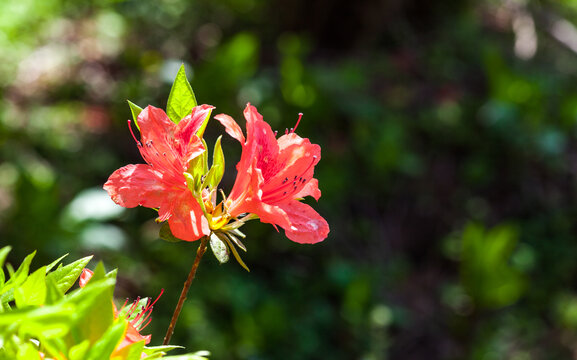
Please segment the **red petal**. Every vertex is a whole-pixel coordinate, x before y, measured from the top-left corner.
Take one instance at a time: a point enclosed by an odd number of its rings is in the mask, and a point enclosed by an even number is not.
[[[193,108],[192,113],[181,120],[176,126],[175,137],[177,144],[182,148],[178,149],[181,155],[186,158],[185,161],[188,161],[203,152],[202,150],[195,155],[189,148],[191,144],[202,143],[196,134],[206,118],[210,116],[211,112],[214,107],[210,105],[201,105]],[[202,144],[201,146],[203,150]]]
[[[175,138],[176,125],[169,118],[163,110],[152,106],[148,106],[138,115],[138,123],[140,127],[142,144],[140,151],[144,159],[156,169],[167,174],[164,176],[169,176],[183,173],[188,165],[187,159],[184,159],[185,151],[185,146],[179,144],[177,149]]]
[[[103,187],[108,193],[114,202],[124,207],[131,208],[139,205],[151,208],[157,208],[167,201],[167,192],[169,189],[168,185],[163,179],[162,175],[155,171],[151,166],[143,164],[137,164],[135,165],[127,165],[115,171],[109,178]]]
[[[315,200],[319,201],[318,200],[321,196],[321,192],[319,188],[318,187],[318,180],[314,178],[305,184],[305,185],[298,193],[293,196],[296,198],[303,198],[307,196],[312,196]]]
[[[300,243],[307,243],[311,244],[319,242],[325,239],[330,231],[328,223],[311,207],[298,201],[292,201],[284,204],[279,205],[287,214],[290,222],[290,226],[284,227],[286,235],[290,240]]]
[[[232,137],[237,140],[243,145],[245,144],[245,138],[241,129],[234,119],[228,115],[224,114],[220,114],[213,117],[217,120],[224,126],[227,133]]]
[[[180,197],[173,202],[173,207],[171,210],[171,215],[168,221],[171,230],[174,236],[185,241],[194,241],[210,233],[210,229],[208,223],[200,206],[190,191],[184,191]]]
[[[85,287],[87,283],[91,278],[93,275],[93,271],[90,270],[86,268],[85,267],[82,271],[82,272],[79,279],[79,285],[81,288]]]

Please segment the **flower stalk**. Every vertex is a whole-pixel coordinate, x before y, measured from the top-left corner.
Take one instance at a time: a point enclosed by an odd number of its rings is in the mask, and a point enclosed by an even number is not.
[[[205,236],[200,239],[200,244],[197,250],[197,253],[195,259],[188,276],[185,282],[175,310],[163,341],[163,345],[168,345],[172,336],[177,321],[181,311],[188,292],[195,277],[197,269],[199,265],[201,259],[206,251],[207,246],[208,236]]]

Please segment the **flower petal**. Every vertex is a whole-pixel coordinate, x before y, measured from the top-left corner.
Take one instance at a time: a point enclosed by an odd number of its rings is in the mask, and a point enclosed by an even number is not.
[[[175,138],[179,144],[187,148],[190,144],[195,142],[194,136],[195,137],[199,129],[214,108],[213,106],[204,104],[193,108],[191,113],[185,117],[176,125]],[[180,151],[183,156],[190,151]]]
[[[175,149],[175,137],[176,125],[169,118],[163,110],[152,106],[148,106],[138,115],[138,123],[140,127],[142,145],[139,148],[144,159],[155,168],[164,173],[169,174],[179,174],[186,170],[188,163],[183,157],[182,149]]]
[[[168,187],[161,174],[154,170],[151,166],[143,164],[131,164],[116,170],[109,178],[103,187],[108,193],[114,202],[121,206],[129,208],[139,206],[143,206],[151,208],[157,208],[167,201],[166,194]]]
[[[296,194],[293,196],[296,198],[303,198],[307,196],[312,196],[315,200],[319,201],[318,200],[321,196],[321,192],[319,188],[318,187],[318,180],[314,178],[311,179],[311,180],[307,182],[303,188]]]
[[[288,216],[290,224],[288,227],[284,227],[286,235],[290,240],[300,243],[307,243],[312,244],[322,241],[327,237],[330,230],[328,224],[324,218],[322,217],[311,207],[298,201],[291,201],[278,206],[284,210]]]
[[[224,126],[227,133],[232,137],[240,142],[244,146],[245,142],[245,138],[241,129],[234,119],[228,115],[224,114],[220,114],[213,117],[217,120]]]
[[[189,190],[180,194],[182,195],[172,203],[173,207],[170,209],[171,215],[168,221],[171,230],[174,236],[185,241],[194,241],[210,233],[210,229],[208,223],[200,206]],[[160,216],[162,208],[158,211]]]

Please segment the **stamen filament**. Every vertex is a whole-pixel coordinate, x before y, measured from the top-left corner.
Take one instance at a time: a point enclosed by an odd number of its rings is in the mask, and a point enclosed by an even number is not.
[[[302,118],[303,114],[304,113],[298,113],[299,117],[296,124],[292,130],[291,128],[291,133],[294,133],[296,130]]]
[[[132,136],[139,147],[143,146],[142,145],[140,141],[138,140],[137,139],[131,127],[131,120],[129,119],[127,120],[129,129]]]

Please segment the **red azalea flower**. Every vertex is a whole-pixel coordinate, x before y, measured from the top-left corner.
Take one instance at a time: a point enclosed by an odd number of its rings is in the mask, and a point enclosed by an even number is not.
[[[242,146],[241,158],[237,166],[238,173],[232,190],[226,202],[226,206],[231,216],[235,217],[243,213],[252,213],[258,215],[261,221],[283,227],[288,238],[298,243],[315,243],[324,240],[329,232],[328,222],[308,205],[301,203],[299,199],[309,195],[317,200],[321,195],[317,180],[313,178],[314,166],[320,161],[320,146],[311,143],[308,139],[299,137],[293,130],[277,139],[269,124],[265,122],[254,106],[248,104],[244,112],[247,123],[247,139],[239,126],[230,116],[223,114],[215,116],[225,127],[228,134],[239,141]]]
[[[205,119],[209,116],[213,107],[209,105],[202,105],[193,108],[192,113],[176,124],[172,122],[163,110],[148,105],[138,116],[138,124],[140,128],[142,142],[137,141],[140,152],[147,164],[131,164],[116,170],[109,178],[104,187],[114,201],[121,206],[130,208],[138,205],[158,209],[159,214],[158,221],[167,221],[174,236],[187,241],[194,241],[210,233],[208,223],[199,204],[188,187],[184,173],[188,168],[189,161],[201,154],[205,150],[201,140],[196,134]]]

